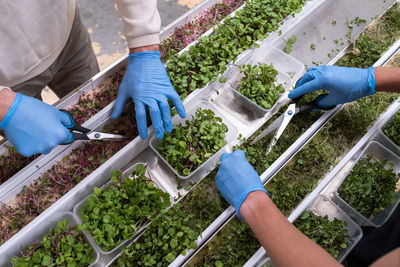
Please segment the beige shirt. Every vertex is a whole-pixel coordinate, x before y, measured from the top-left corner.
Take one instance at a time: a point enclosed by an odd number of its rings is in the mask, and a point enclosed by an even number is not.
[[[35,77],[48,68],[56,59],[64,47],[70,34],[75,14],[75,0],[0,0],[0,88],[13,86]],[[129,48],[158,44],[161,22],[157,7],[157,0],[116,0],[120,13],[125,25],[124,29]]]

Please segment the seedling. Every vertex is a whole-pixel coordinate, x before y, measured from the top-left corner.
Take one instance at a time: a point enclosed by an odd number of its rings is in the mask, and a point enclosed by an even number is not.
[[[82,229],[87,229],[89,233],[93,236],[94,241],[105,251],[111,250],[125,240],[130,239],[144,224],[153,219],[162,210],[170,206],[169,194],[156,187],[152,181],[145,176],[146,168],[140,163],[132,174],[134,178],[121,178],[121,171],[113,171],[111,179],[112,183],[101,189],[95,187],[94,192],[86,201],[85,205],[80,210],[80,216],[83,222]]]
[[[350,237],[346,228],[347,223],[336,218],[329,220],[327,215],[325,216],[318,216],[311,212],[305,212],[293,223],[297,228],[309,238],[315,242],[323,248],[334,257],[337,258],[342,250],[346,249],[349,241]]]
[[[222,121],[221,117],[216,117],[214,112],[211,110],[198,108],[191,120],[186,120],[185,125],[179,124],[174,127],[172,133],[168,134],[162,139],[157,147],[158,152],[165,158],[170,165],[174,167],[177,172],[182,175],[187,176],[218,151],[226,144],[225,136],[228,131],[227,127]]]
[[[384,134],[397,145],[400,146],[400,112],[397,112],[387,125],[385,127],[383,130]]]
[[[94,250],[86,241],[82,233],[75,228],[68,228],[68,220],[58,222],[57,227],[53,228],[43,237],[42,241],[31,244],[23,251],[19,257],[14,257],[10,259],[12,266],[18,267],[35,266],[87,266],[94,262]]]
[[[251,65],[247,65],[239,66],[240,72],[244,74],[244,76],[239,82],[238,92],[245,96],[265,109],[270,109],[275,103],[279,98],[280,94],[284,92],[284,88],[281,84],[277,84],[277,78],[278,72],[274,68],[272,64],[269,65],[265,64]]]
[[[294,35],[290,37],[288,41],[286,41],[284,40],[286,44],[283,50],[285,53],[290,54],[292,52],[293,46],[296,42],[297,41],[297,37],[298,36]]]
[[[370,154],[367,158],[359,160],[350,173],[339,187],[338,192],[339,196],[351,206],[367,218],[378,214],[384,210],[387,206],[395,201],[395,197],[396,183],[399,179],[398,175],[393,172],[393,165],[391,162],[386,170],[385,166],[389,163],[385,160],[381,161],[372,161],[372,157]]]

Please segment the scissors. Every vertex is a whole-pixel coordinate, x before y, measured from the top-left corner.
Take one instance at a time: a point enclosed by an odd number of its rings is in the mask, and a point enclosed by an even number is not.
[[[80,125],[72,116],[69,112],[63,109],[59,110],[65,113],[69,116],[72,123],[72,125],[66,127],[70,130],[70,131],[74,138],[71,142],[65,143],[63,143],[64,145],[69,144],[77,140],[118,140],[116,141],[130,140],[131,138],[122,135],[112,134],[100,132],[93,131]]]
[[[337,105],[326,107],[322,107],[318,105],[316,101],[318,97],[324,96],[328,94],[322,94],[310,102],[308,102],[300,106],[297,106],[298,102],[305,96],[303,95],[290,101],[287,110],[272,123],[260,134],[249,144],[253,145],[270,133],[275,130],[277,130],[268,147],[265,155],[269,154],[290,122],[294,115],[305,111],[312,110],[330,110],[334,109]]]

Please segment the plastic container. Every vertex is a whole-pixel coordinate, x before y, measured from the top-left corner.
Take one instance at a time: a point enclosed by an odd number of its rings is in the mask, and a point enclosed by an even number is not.
[[[264,115],[269,111],[274,109],[276,105],[282,102],[282,97],[286,98],[286,96],[289,92],[294,84],[291,77],[296,76],[295,78],[303,72],[305,68],[304,64],[291,56],[276,48],[264,42],[258,49],[255,49],[251,55],[247,57],[240,57],[235,63],[235,65],[248,65],[246,64],[255,65],[260,63],[263,64],[272,64],[278,72],[276,84],[282,84],[285,90],[270,109],[265,109],[242,94],[237,91],[239,85],[238,83],[244,76],[237,67],[229,74],[235,79],[228,82],[231,84],[230,89],[234,92],[235,100],[254,113],[255,115],[260,117]]]
[[[348,254],[361,239],[363,234],[360,226],[355,223],[349,216],[324,195],[318,195],[315,199],[306,210],[312,212],[318,216],[328,216],[329,221],[335,218],[342,221],[346,222],[347,225],[345,227],[347,230],[350,237],[347,243],[347,248],[341,251],[337,258],[339,262],[343,261]]]
[[[379,131],[379,135],[377,139],[394,153],[398,156],[400,156],[400,147],[391,140],[383,131],[387,125],[391,122],[395,115],[396,114],[400,111],[398,110],[392,117]]]
[[[31,231],[26,238],[24,243],[20,245],[21,251],[25,249],[29,245],[38,240],[42,240],[44,235],[49,232],[50,229],[56,227],[59,221],[68,220],[68,227],[72,227],[79,224],[77,219],[72,212],[65,212],[56,216],[56,215],[50,220],[46,221],[46,224],[38,226],[36,231]],[[96,247],[93,241],[89,239],[84,235],[88,244],[94,249],[94,259],[93,263],[88,266],[95,266],[99,259],[99,252]]]
[[[368,155],[373,155],[372,159],[377,160],[387,160],[393,164],[393,170],[396,174],[400,172],[400,158],[393,153],[385,147],[376,141],[371,141],[367,146],[355,162],[351,169],[349,169],[344,178],[336,188],[334,196],[333,201],[356,221],[360,225],[379,227],[383,225],[393,213],[400,201],[400,191],[396,193],[396,201],[386,207],[386,209],[377,215],[367,218],[352,207],[339,196],[338,191],[340,186],[350,173],[352,169],[359,160],[364,158]]]
[[[101,254],[108,255],[112,254],[124,245],[130,240],[140,235],[148,225],[151,222],[147,222],[149,223],[144,224],[139,230],[134,233],[130,239],[127,239],[123,241],[115,247],[112,249],[108,251],[104,251],[102,247],[95,242],[93,237],[87,230],[83,231],[83,232],[89,241],[90,240],[93,245]],[[93,194],[91,194],[78,203],[74,208],[73,211],[77,218],[79,223],[82,224],[83,222],[80,217],[80,213],[81,209],[86,203],[86,200]],[[145,163],[137,163],[121,174],[124,176],[133,172],[139,164],[145,165]],[[111,178],[109,181],[99,188],[104,188],[108,186],[111,182]],[[153,180],[156,186],[163,190],[165,193],[166,191],[161,188],[156,181]]]
[[[203,171],[211,171],[216,165],[219,161],[220,156],[224,151],[230,142],[236,139],[238,132],[237,128],[232,124],[222,115],[218,112],[210,102],[204,101],[200,101],[199,104],[193,107],[187,111],[186,119],[184,120],[181,120],[183,125],[185,125],[184,121],[187,120],[190,120],[195,113],[198,108],[207,109],[212,110],[215,114],[215,116],[222,118],[222,122],[227,126],[228,130],[225,137],[226,145],[216,152],[216,153],[203,163],[196,169],[187,176],[180,175],[167,161],[158,151],[157,148],[159,141],[156,137],[153,137],[150,142],[150,147],[177,177],[181,179],[190,179],[199,173]]]

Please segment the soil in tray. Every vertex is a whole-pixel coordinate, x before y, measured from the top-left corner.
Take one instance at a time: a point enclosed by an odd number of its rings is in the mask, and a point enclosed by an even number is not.
[[[381,161],[372,161],[372,155],[369,155],[365,158],[359,160],[340,186],[338,190],[339,196],[352,207],[367,218],[374,216],[382,212],[389,205],[395,202],[396,198],[396,184],[399,180],[399,176],[393,172],[393,163],[389,163],[385,160]]]
[[[75,149],[49,170],[31,184],[24,187],[22,191],[11,201],[0,208],[0,225],[1,229],[0,240],[0,244],[2,244],[54,203],[97,168],[127,144],[130,141],[90,141]],[[119,134],[132,136],[133,139],[137,134],[136,125],[132,125],[128,114],[124,115],[119,119],[110,123],[105,127],[104,132],[114,132]]]
[[[10,259],[12,266],[18,267],[33,266],[87,266],[95,261],[94,254],[95,256],[94,250],[87,242],[83,234],[74,227],[70,228],[67,227],[69,221],[65,220],[58,222],[57,227],[53,228],[44,236],[42,240],[33,243],[21,252],[21,255]]]

